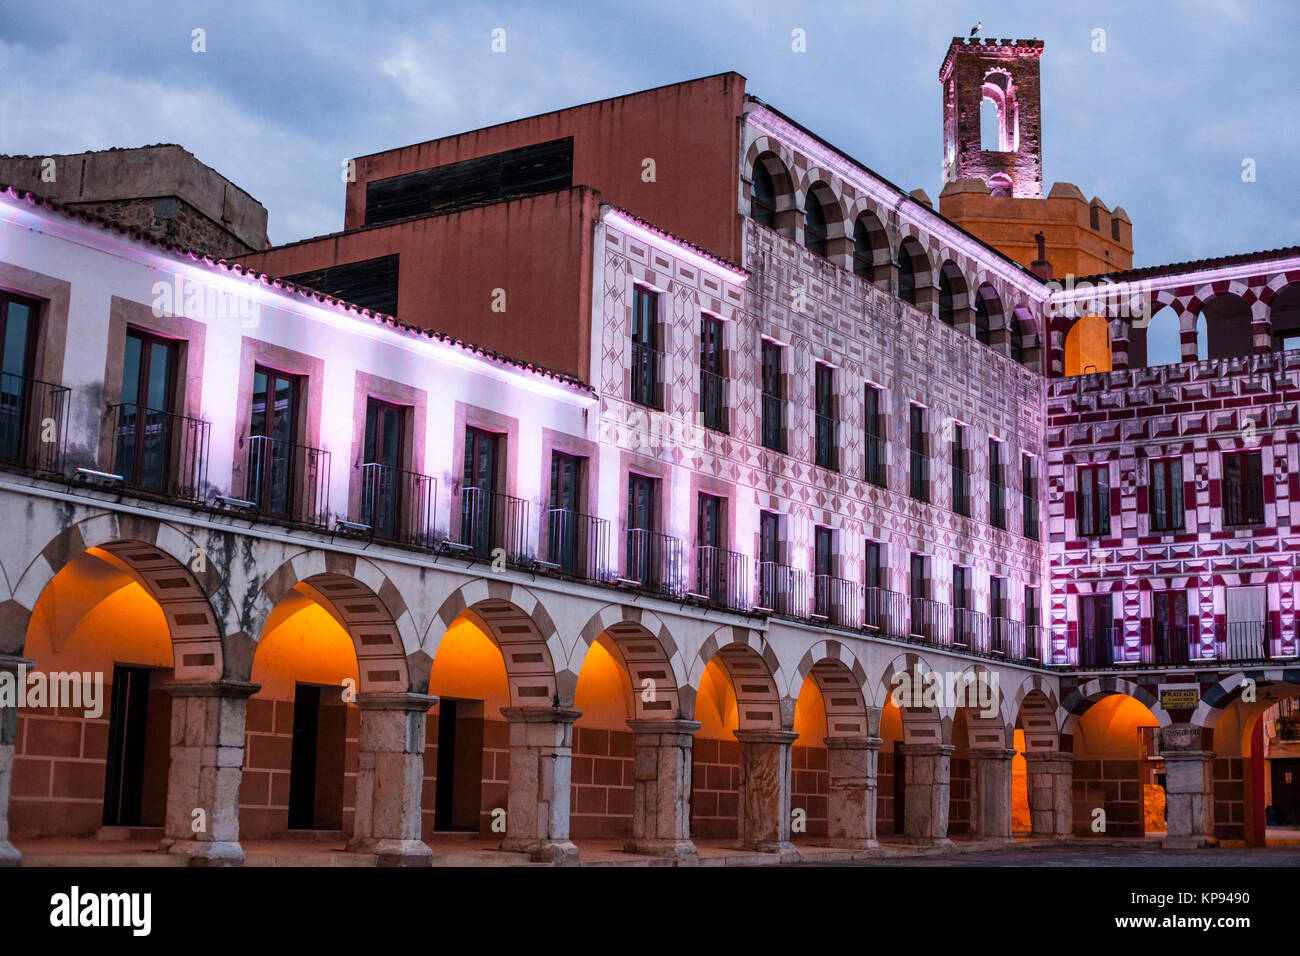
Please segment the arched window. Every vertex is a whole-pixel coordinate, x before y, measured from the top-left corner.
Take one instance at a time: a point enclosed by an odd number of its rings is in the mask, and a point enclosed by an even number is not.
[[[810,192],[806,198],[805,207],[804,234],[805,247],[810,251],[821,256],[825,256],[827,252],[827,227],[825,215],[821,201]]]
[[[1018,363],[1024,364],[1024,341],[1019,318],[1013,315],[1008,330],[1009,350],[1011,358]]]
[[[975,336],[978,341],[986,345],[990,343],[990,325],[988,303],[985,295],[977,295],[976,299],[975,320]]]
[[[761,160],[754,165],[750,196],[751,210],[751,217],[760,224],[774,228],[776,219],[776,197],[775,186],[771,175]]]
[[[915,268],[911,257],[904,248],[900,247],[899,261],[898,266],[899,284],[898,298],[904,302],[914,305],[916,304],[915,289]]]
[[[860,217],[855,224],[854,235],[854,274],[870,281],[874,275],[874,249],[872,245],[864,217]]]
[[[940,270],[938,297],[938,316],[941,321],[950,326],[954,325],[954,316],[952,283],[946,270]]]

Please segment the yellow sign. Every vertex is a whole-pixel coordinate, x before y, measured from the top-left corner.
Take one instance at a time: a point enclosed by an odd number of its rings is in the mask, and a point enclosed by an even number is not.
[[[1163,709],[1168,710],[1176,710],[1193,709],[1199,704],[1199,691],[1193,687],[1188,689],[1169,689],[1160,691],[1160,702]]]

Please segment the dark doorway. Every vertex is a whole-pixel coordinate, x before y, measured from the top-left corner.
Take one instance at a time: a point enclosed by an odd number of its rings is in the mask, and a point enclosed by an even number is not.
[[[291,752],[288,829],[342,830],[343,770],[346,730],[346,707],[337,688],[324,688],[316,685],[298,684],[296,688]]]
[[[902,750],[902,741],[895,741],[893,753],[893,832],[898,835],[905,834],[906,757]]]
[[[1288,826],[1300,826],[1300,759],[1271,759],[1272,806],[1277,824]]]
[[[113,672],[109,720],[109,735],[105,785],[103,822],[105,826],[161,826],[165,816],[166,787],[170,755],[171,704],[169,695],[160,688],[152,688],[154,669],[116,665]]]
[[[435,831],[478,831],[481,800],[482,772],[483,705],[481,701],[460,700],[440,698],[438,706],[437,761],[436,775],[434,825]]]

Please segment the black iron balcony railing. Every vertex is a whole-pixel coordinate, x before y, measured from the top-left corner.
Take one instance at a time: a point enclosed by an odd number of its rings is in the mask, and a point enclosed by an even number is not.
[[[910,454],[910,493],[913,498],[926,502],[930,502],[929,475],[929,460],[927,456],[920,452],[913,450]]]
[[[1026,660],[1026,626],[1024,622],[1001,616],[991,617],[988,652],[992,654],[1002,656],[1010,660]]]
[[[1264,488],[1262,482],[1225,482],[1221,486],[1222,493],[1223,523],[1230,526],[1257,524],[1264,522]]]
[[[1151,532],[1163,532],[1184,530],[1184,512],[1181,488],[1171,493],[1168,489],[1154,488],[1149,489],[1150,499],[1149,519]]]
[[[1028,625],[1025,629],[1025,660],[1046,663],[1051,663],[1050,648],[1048,642],[1050,633],[1049,629],[1041,625]]]
[[[993,527],[1005,530],[1007,525],[1006,521],[1007,491],[1005,486],[995,481],[990,481],[990,511],[989,522]]]
[[[953,611],[953,645],[981,653],[987,653],[990,647],[990,616],[986,613],[967,608],[955,607]]]
[[[970,473],[954,465],[952,469],[952,510],[958,514],[970,516]]]
[[[133,404],[111,404],[108,410],[112,439],[112,460],[106,470],[122,477],[125,485],[188,501],[200,501],[205,495],[210,441],[210,422]]]
[[[1078,534],[1082,537],[1108,536],[1110,529],[1109,497],[1094,497],[1087,494],[1076,498],[1078,508],[1077,521]]]
[[[912,598],[910,602],[911,606],[910,636],[924,640],[930,643],[946,646],[951,645],[953,633],[952,628],[952,607],[930,599],[920,598]]]
[[[626,533],[625,567],[624,578],[649,591],[672,596],[680,595],[682,588],[682,561],[683,547],[680,539],[658,532],[642,529],[629,529]]]
[[[838,446],[839,428],[839,422],[835,418],[815,413],[815,465],[834,470],[839,470],[839,450]]]
[[[1186,625],[1172,625],[1158,623],[1153,624],[1151,644],[1143,646],[1142,663],[1168,664],[1186,664],[1190,658],[1189,629]]]
[[[765,392],[762,395],[762,442],[764,447],[783,453],[787,452],[786,434],[787,412],[787,403],[785,399]]]
[[[435,479],[429,476],[376,463],[364,463],[358,466],[361,476],[359,523],[369,526],[376,537],[411,546],[428,547],[434,543],[432,517],[437,485]]]
[[[3,372],[0,376],[0,461],[9,466],[49,473],[62,472],[65,449],[70,389],[36,379]]]
[[[1039,540],[1039,506],[1037,497],[1027,494],[1022,494],[1022,528],[1023,536],[1032,540]]]
[[[479,487],[462,487],[458,494],[459,498],[460,544],[469,546],[473,553],[480,558],[495,559],[500,554],[508,564],[522,565],[527,557],[528,501]]]
[[[547,560],[562,572],[587,581],[601,582],[607,580],[609,573],[608,548],[608,521],[562,508],[551,508],[546,513],[547,543]]]
[[[725,433],[729,433],[729,382],[723,376],[701,369],[699,404],[702,424],[706,428]]]
[[[808,614],[807,576],[804,571],[774,562],[758,562],[758,592],[756,609],[763,609],[779,615],[794,617],[804,617]]]
[[[887,487],[886,448],[884,439],[877,435],[867,434],[865,441],[866,446],[865,455],[865,477],[867,481],[881,487]]]
[[[855,582],[823,574],[813,575],[813,592],[814,596],[812,613],[819,619],[823,619],[834,626],[857,629],[860,625],[859,602],[858,602],[860,586]]]
[[[864,589],[862,625],[865,629],[888,637],[905,638],[909,632],[909,614],[908,599],[906,595],[878,587],[869,587]]]
[[[660,380],[660,371],[663,365],[663,354],[649,345],[633,342],[630,376],[631,400],[639,404],[654,408],[662,408],[658,384]]]
[[[1216,652],[1219,659],[1231,661],[1244,661],[1265,660],[1271,657],[1269,642],[1269,629],[1267,621],[1249,621],[1247,622],[1223,622],[1217,627],[1216,642]]]
[[[264,436],[246,436],[242,442],[246,449],[244,498],[253,503],[261,515],[307,525],[326,526],[329,521],[329,490],[331,457],[328,451]]]
[[[737,611],[748,611],[750,607],[750,588],[748,578],[748,558],[743,554],[714,546],[702,545],[696,547],[696,593],[705,596],[711,604]]]
[[[1116,644],[1123,629],[1111,626],[1080,629],[1077,635],[1076,657],[1078,666],[1087,667],[1109,666],[1116,662]]]

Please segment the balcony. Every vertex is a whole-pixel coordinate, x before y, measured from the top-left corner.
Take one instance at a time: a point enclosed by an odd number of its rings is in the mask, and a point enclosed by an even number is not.
[[[912,498],[926,502],[930,502],[929,479],[929,460],[927,456],[920,452],[913,450],[910,454],[910,493]]]
[[[1272,656],[1270,652],[1269,627],[1267,621],[1252,621],[1248,622],[1223,622],[1218,625],[1215,642],[1217,658],[1227,661],[1250,661],[1267,660]]]
[[[1241,526],[1259,524],[1264,521],[1264,490],[1262,482],[1225,482],[1221,486],[1222,495],[1223,522],[1225,526]]]
[[[508,565],[523,565],[527,558],[528,501],[479,487],[462,487],[458,493],[459,502],[454,502],[454,511],[459,515],[460,525],[459,543],[469,547],[474,555],[488,560],[502,555]]]
[[[869,587],[863,590],[863,605],[862,626],[865,630],[878,633],[882,636],[897,638],[905,638],[909,632],[909,609],[906,595],[881,588]]]
[[[970,517],[970,473],[954,465],[952,469],[952,509],[955,513]]]
[[[1017,661],[1032,659],[1028,656],[1026,646],[1026,626],[1023,622],[1000,616],[991,617],[989,636],[988,652],[994,655]]]
[[[990,481],[990,491],[989,522],[992,527],[1005,530],[1007,526],[1006,522],[1007,490],[1005,486],[995,481]]]
[[[1159,664],[1184,664],[1190,660],[1190,639],[1189,628],[1185,625],[1172,625],[1157,623],[1153,625],[1152,643],[1143,647],[1143,662]]]
[[[122,477],[126,486],[167,497],[192,502],[202,501],[205,495],[210,441],[210,422],[133,404],[110,404],[108,411],[112,441],[112,459],[106,470]]]
[[[731,610],[744,612],[749,610],[751,593],[748,580],[748,559],[745,555],[714,546],[702,545],[696,547],[696,571],[695,592],[706,597],[710,604]]]
[[[882,487],[887,487],[886,448],[884,439],[877,435],[867,434],[865,440],[865,479],[872,484]]]
[[[1039,540],[1039,517],[1038,500],[1035,495],[1022,494],[1022,532],[1024,537],[1033,540]]]
[[[556,570],[582,580],[599,583],[607,580],[609,573],[608,548],[608,521],[562,508],[553,508],[546,511],[545,522],[547,534],[546,560]]]
[[[630,387],[630,399],[638,404],[657,409],[662,409],[662,401],[659,391],[660,371],[663,366],[663,353],[645,344],[633,342],[632,347]]]
[[[665,534],[644,529],[629,529],[626,533],[626,543],[624,579],[648,591],[671,596],[679,596],[682,588],[682,543],[680,539]]]
[[[261,516],[316,527],[326,527],[329,521],[329,490],[331,457],[329,452],[304,445],[277,440],[266,436],[247,436],[240,442],[246,451],[244,498],[252,502]]]
[[[417,547],[430,547],[433,542],[432,514],[437,484],[432,477],[375,463],[366,463],[358,466],[361,476],[361,495],[358,522],[370,528],[375,537],[400,544]]]
[[[1077,634],[1077,644],[1074,655],[1079,667],[1104,667],[1113,665],[1116,661],[1115,648],[1122,634],[1123,628],[1111,626],[1080,629]]]
[[[52,474],[62,473],[66,444],[68,403],[70,392],[68,388],[35,379],[3,372],[0,376],[0,461],[7,466]]]
[[[762,396],[762,443],[766,448],[783,453],[787,452],[786,434],[787,418],[787,402],[783,398],[764,392]]]
[[[813,576],[814,592],[812,615],[836,627],[856,629],[860,627],[859,605],[858,601],[860,586],[852,581],[823,574]]]
[[[815,437],[814,458],[815,464],[821,467],[837,471],[839,467],[838,443],[839,433],[839,422],[833,418],[819,414],[815,414]]]
[[[1080,496],[1077,500],[1078,513],[1077,518],[1077,530],[1080,537],[1097,537],[1109,534],[1110,526],[1109,500],[1105,498],[1097,499],[1090,496]]]
[[[953,633],[952,642],[954,647],[967,649],[979,653],[987,653],[990,648],[990,618],[988,614],[970,609],[957,607],[953,609]]]
[[[729,433],[729,381],[724,377],[701,369],[699,404],[701,422],[705,428],[724,433]]]
[[[756,608],[787,617],[804,617],[808,614],[807,575],[803,571],[773,562],[758,562],[758,598]]]
[[[1025,630],[1025,661],[1050,663],[1050,648],[1048,643],[1049,629],[1041,625],[1026,625]]]
[[[911,598],[911,608],[910,637],[943,646],[950,646],[952,642],[952,607],[926,598]]]

